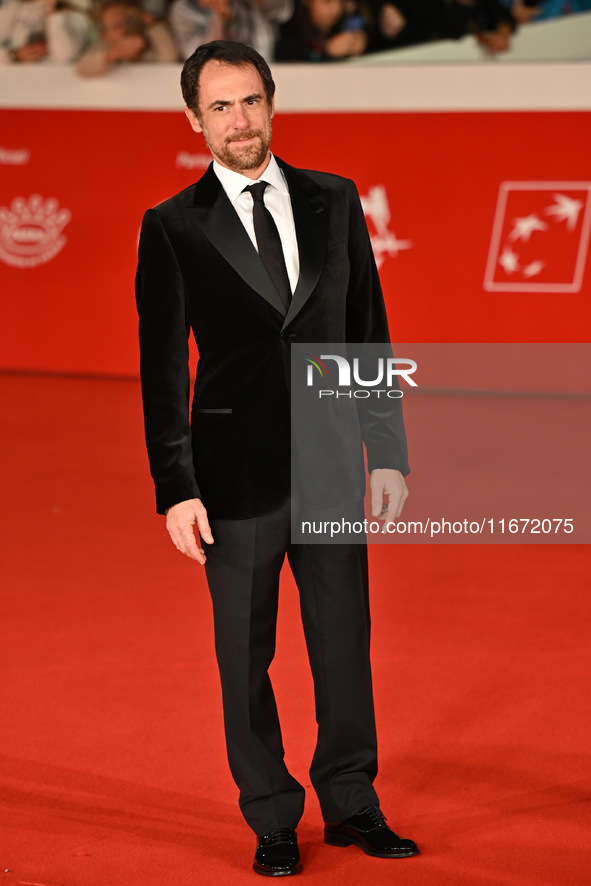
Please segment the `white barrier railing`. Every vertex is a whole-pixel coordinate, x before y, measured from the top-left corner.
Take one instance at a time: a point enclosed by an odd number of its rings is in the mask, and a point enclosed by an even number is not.
[[[273,71],[277,86],[277,112],[344,112],[547,110],[591,110],[591,63],[516,65],[483,63],[479,65],[354,66],[350,65],[275,65]],[[71,67],[45,65],[42,70],[31,65],[0,70],[0,108],[92,109],[182,111],[182,102],[179,84],[180,65],[137,65],[121,66],[104,77],[90,81],[79,78]],[[10,134],[4,130],[2,141]]]

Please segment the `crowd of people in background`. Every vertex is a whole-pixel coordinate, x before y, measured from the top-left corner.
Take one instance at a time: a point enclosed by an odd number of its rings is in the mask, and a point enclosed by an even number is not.
[[[366,53],[473,35],[489,55],[507,50],[516,27],[536,20],[591,10],[591,0],[0,0],[0,63],[75,63],[79,74],[90,77],[107,73],[116,64],[127,62],[173,62],[185,60],[198,45],[216,39],[238,40],[258,50],[269,62],[318,62],[349,58]]]

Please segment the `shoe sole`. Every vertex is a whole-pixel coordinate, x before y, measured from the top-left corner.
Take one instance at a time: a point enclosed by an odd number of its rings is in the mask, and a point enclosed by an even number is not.
[[[329,845],[340,847],[346,847],[351,845],[355,845],[365,853],[373,857],[384,858],[402,858],[411,857],[420,854],[420,850],[410,850],[393,853],[382,853],[368,849],[362,842],[354,839],[354,838],[328,834],[325,833],[324,842]]]
[[[257,874],[265,876],[274,877],[287,876],[302,873],[302,866],[300,862],[298,865],[288,870],[265,870],[253,863],[253,869]]]

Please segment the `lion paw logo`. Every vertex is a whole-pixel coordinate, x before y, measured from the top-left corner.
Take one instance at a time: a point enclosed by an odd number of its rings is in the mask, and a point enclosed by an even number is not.
[[[68,209],[60,208],[56,198],[43,199],[40,195],[32,195],[27,199],[18,196],[12,200],[10,208],[0,206],[0,258],[7,264],[22,268],[30,268],[49,261],[60,252],[66,242],[66,237],[61,233],[72,217]]]

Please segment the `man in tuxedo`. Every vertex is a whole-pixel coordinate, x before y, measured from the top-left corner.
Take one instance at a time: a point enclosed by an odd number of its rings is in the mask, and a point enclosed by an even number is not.
[[[200,46],[184,65],[181,81],[189,125],[204,137],[214,160],[200,181],[146,213],[141,232],[136,290],[140,324],[141,372],[147,445],[159,513],[166,514],[168,530],[177,549],[205,567],[213,603],[216,651],[221,678],[227,751],[232,774],[240,790],[240,810],[258,837],[253,870],[274,877],[302,871],[295,830],[303,810],[304,789],[286,769],[280,727],[268,670],[274,654],[279,575],[286,553],[300,593],[302,618],[314,682],[318,741],[309,773],[325,819],[325,842],[338,846],[356,845],[369,855],[395,859],[418,853],[415,842],[399,837],[386,825],[373,784],[378,765],[369,653],[367,553],[365,544],[293,544],[291,540],[289,356],[294,342],[389,342],[383,299],[359,197],[352,181],[325,173],[298,170],[275,158],[270,150],[275,85],[266,62],[252,49],[236,42],[216,41]],[[403,477],[409,470],[399,401],[390,401],[387,411],[359,403],[359,428],[367,451],[374,513],[392,521],[400,514],[407,492]],[[361,511],[365,478],[361,454],[355,454],[329,504]],[[199,348],[199,363],[191,407],[187,339],[192,331]],[[305,483],[299,493],[307,505]]]

